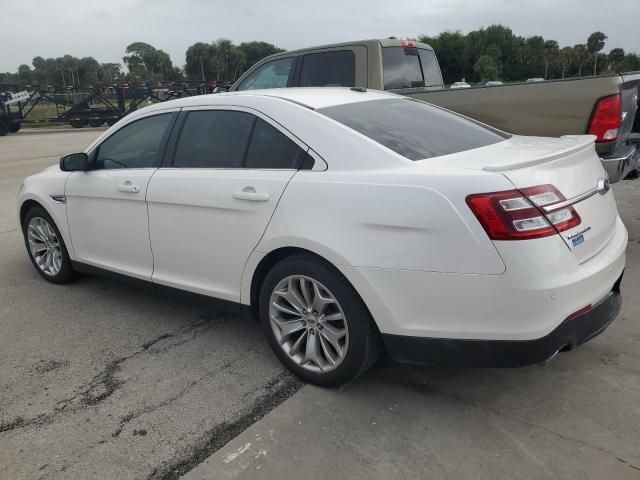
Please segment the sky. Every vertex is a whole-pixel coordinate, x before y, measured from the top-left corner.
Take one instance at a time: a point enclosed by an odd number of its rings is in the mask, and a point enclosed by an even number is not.
[[[619,47],[640,53],[637,0],[404,0],[397,1],[359,0],[224,0],[0,0],[0,71],[15,72],[20,64],[30,64],[34,56],[58,57],[68,54],[78,57],[92,56],[100,62],[121,62],[126,46],[136,41],[143,41],[167,52],[176,66],[184,66],[186,48],[196,42],[210,42],[224,37],[236,42],[262,40],[287,49],[302,48],[327,43],[393,36],[409,38],[424,34],[433,35],[446,30],[459,30],[463,33],[496,23],[511,27],[515,34],[523,36],[541,35],[547,39],[556,39],[561,46],[585,43],[589,34],[600,29],[609,37],[604,51]]]

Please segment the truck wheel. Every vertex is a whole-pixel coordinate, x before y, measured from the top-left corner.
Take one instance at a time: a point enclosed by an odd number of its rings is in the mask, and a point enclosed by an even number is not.
[[[89,120],[89,125],[92,127],[97,127],[101,126],[104,122],[104,120],[100,119],[91,119],[93,120]]]
[[[9,132],[12,133],[17,133],[21,128],[21,123],[14,123],[10,125],[9,126]]]
[[[82,128],[86,123],[86,121],[78,120],[72,120],[68,123],[74,128]]]
[[[4,121],[0,120],[0,137],[2,136],[6,136],[9,132],[9,128],[8,124]]]
[[[120,120],[118,119],[107,119],[106,122],[108,126],[112,126],[118,122]]]

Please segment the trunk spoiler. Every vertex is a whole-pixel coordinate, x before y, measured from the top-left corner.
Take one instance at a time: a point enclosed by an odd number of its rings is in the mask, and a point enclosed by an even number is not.
[[[595,135],[566,135],[559,138],[562,139],[571,139],[575,142],[569,146],[551,152],[528,160],[496,165],[490,165],[483,167],[483,170],[493,172],[518,169],[540,164],[548,162],[565,156],[583,151],[594,147]]]

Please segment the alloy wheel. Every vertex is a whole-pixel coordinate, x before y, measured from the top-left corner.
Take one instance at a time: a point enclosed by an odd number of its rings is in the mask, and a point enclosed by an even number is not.
[[[33,217],[30,221],[27,228],[27,236],[29,248],[32,256],[36,264],[41,271],[47,275],[52,276],[58,275],[62,267],[62,255],[60,242],[54,230],[47,220],[41,217]]]
[[[282,350],[299,366],[312,372],[325,373],[338,367],[343,361],[347,353],[349,342],[349,331],[343,311],[334,295],[321,283],[307,276],[293,275],[285,278],[278,283],[271,294],[269,306],[269,318],[274,335]]]

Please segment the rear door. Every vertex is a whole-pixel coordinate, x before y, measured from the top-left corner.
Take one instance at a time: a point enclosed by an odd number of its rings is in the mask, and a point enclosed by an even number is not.
[[[172,138],[168,152],[171,163],[157,172],[151,180],[147,194],[150,236],[154,259],[153,282],[233,301],[239,301],[241,276],[246,261],[264,233],[283,191],[306,154],[306,147],[272,121],[252,110],[221,107],[215,109],[209,108],[184,109],[174,131],[182,132]]]

